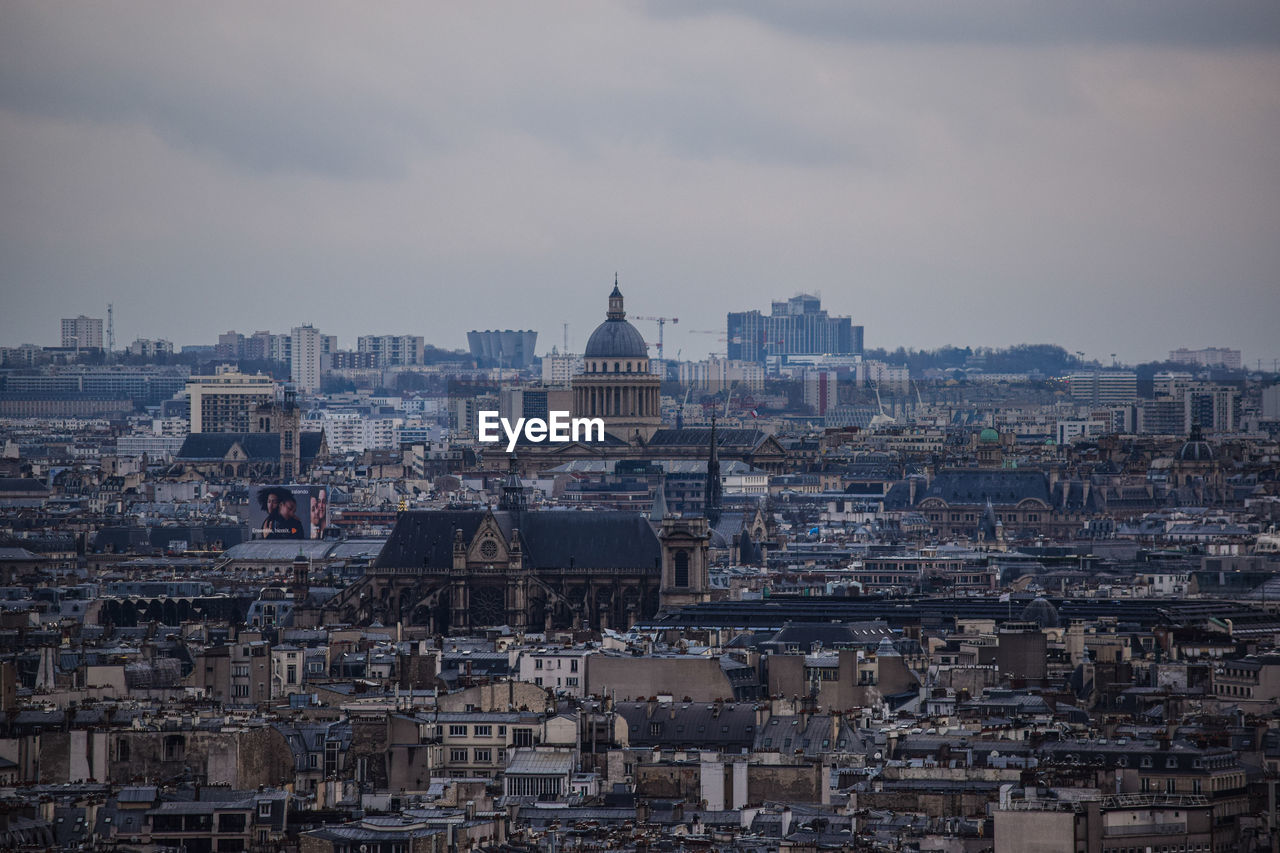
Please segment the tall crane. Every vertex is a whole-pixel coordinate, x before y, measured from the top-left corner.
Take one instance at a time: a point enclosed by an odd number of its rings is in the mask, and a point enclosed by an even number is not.
[[[107,333],[106,350],[107,360],[111,360],[115,347],[114,319],[113,314],[113,304],[108,302],[107,311]]]
[[[674,324],[678,324],[678,318],[672,317],[646,316],[636,315],[635,319],[657,322],[659,333],[657,346],[659,362],[664,360],[664,347],[663,343],[664,327],[667,322]]]
[[[714,339],[721,343],[726,343],[730,340],[727,336],[716,330],[691,330],[690,334],[698,334],[713,335],[718,336]],[[714,356],[721,355],[721,352],[712,352],[708,354]],[[723,354],[727,359],[727,348]]]

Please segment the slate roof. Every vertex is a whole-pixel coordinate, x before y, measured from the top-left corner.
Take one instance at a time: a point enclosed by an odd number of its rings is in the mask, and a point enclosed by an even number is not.
[[[626,720],[629,730],[629,744],[634,747],[691,747],[726,750],[750,749],[754,741],[756,729],[756,716],[755,705],[751,703],[719,703],[677,702],[654,705],[651,715],[649,702],[618,702],[615,707],[616,712]]]
[[[811,758],[834,752],[846,752],[857,751],[863,744],[855,730],[847,724],[827,715],[813,715],[806,720],[795,716],[773,716],[759,729],[752,751],[775,751],[788,754],[800,751]]]
[[[241,525],[157,526],[148,527],[150,542],[153,547],[164,548],[173,540],[184,540],[193,545],[221,542],[225,549],[248,539],[250,535],[249,529]]]
[[[710,447],[711,428],[687,427],[678,429],[658,429],[647,443],[647,447],[678,446]],[[755,449],[769,439],[769,435],[763,431],[752,429],[730,429],[716,428],[716,444],[718,448],[730,448]]]
[[[0,495],[14,495],[12,494],[39,496],[47,496],[49,492],[47,487],[43,481],[32,478],[23,478],[1,477],[0,482]]]
[[[992,504],[1012,505],[1032,497],[1050,505],[1052,501],[1048,480],[1042,471],[1019,469],[944,469],[938,473],[920,498],[940,497],[950,505],[983,502],[990,500]]]
[[[280,433],[270,433],[206,432],[189,434],[176,455],[176,459],[188,461],[222,461],[235,443],[239,443],[251,461],[263,461],[278,460],[280,456]],[[315,459],[319,452],[323,435],[319,432],[301,432],[300,437],[300,455],[303,460]]]
[[[567,775],[572,772],[574,763],[572,750],[525,749],[515,749],[505,772],[506,776],[519,775]]]
[[[657,574],[661,550],[656,534],[642,514],[627,512],[528,511],[517,513],[499,511],[491,513],[505,540],[518,527],[527,566],[534,569],[566,568],[571,564],[583,568],[642,568]],[[461,530],[464,541],[470,543],[486,516],[488,510],[444,511],[427,510],[398,513],[395,527],[374,564],[378,567],[423,567],[446,570],[452,566],[452,551],[455,531]]]
[[[923,483],[917,484],[916,504],[928,498],[940,498],[950,505],[980,504],[989,501],[994,505],[1015,505],[1029,498],[1039,500],[1051,506],[1055,505],[1048,479],[1043,472],[1030,469],[946,469],[939,471],[926,488]],[[901,509],[910,506],[909,487],[905,480],[891,486],[885,497],[885,509]],[[1081,502],[1082,488],[1079,484],[1073,484],[1077,487],[1072,496],[1077,502]]]
[[[148,543],[149,539],[148,529],[144,527],[102,527],[95,533],[92,548],[95,552],[110,550],[120,553],[130,552],[143,545]]]
[[[883,638],[898,639],[886,622],[871,621],[850,623],[788,622],[772,637],[759,643],[760,649],[784,650],[789,646],[796,646],[807,653],[816,643],[826,650],[859,647],[872,648],[878,645]]]

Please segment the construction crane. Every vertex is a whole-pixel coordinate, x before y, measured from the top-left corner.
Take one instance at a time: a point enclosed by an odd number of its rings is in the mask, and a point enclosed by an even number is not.
[[[664,359],[664,348],[663,344],[664,336],[664,327],[667,322],[674,324],[678,324],[678,318],[672,317],[645,316],[637,315],[634,319],[650,321],[654,321],[658,323],[658,329],[659,333],[657,346],[659,362]]]
[[[727,343],[730,339],[721,332],[716,330],[690,330],[690,334],[713,335],[718,336],[714,339],[721,343]],[[718,352],[709,352],[708,355],[713,357],[723,354]],[[727,348],[723,355],[727,358]]]

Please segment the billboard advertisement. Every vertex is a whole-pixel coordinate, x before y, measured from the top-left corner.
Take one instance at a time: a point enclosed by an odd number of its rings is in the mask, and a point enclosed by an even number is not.
[[[249,522],[254,531],[254,538],[279,539],[322,539],[328,526],[328,489],[321,485],[262,485],[250,488]]]

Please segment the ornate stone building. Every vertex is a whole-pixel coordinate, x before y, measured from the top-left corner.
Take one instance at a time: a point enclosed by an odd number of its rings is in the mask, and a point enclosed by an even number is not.
[[[388,542],[360,582],[353,584],[325,605],[326,619],[366,623],[376,620],[426,626],[439,634],[500,625],[531,631],[570,627],[623,628],[654,615],[661,609],[707,600],[709,535],[705,518],[650,520],[640,513],[532,511],[523,508],[518,481],[512,479],[497,510],[401,512]]]
[[[615,285],[609,297],[606,321],[596,328],[589,339],[584,354],[584,372],[572,378],[574,415],[578,417],[601,417],[604,421],[606,431],[622,441],[639,444],[651,438],[661,425],[659,389],[661,378],[651,373],[647,345],[640,333],[626,320],[622,295],[615,279]]]

